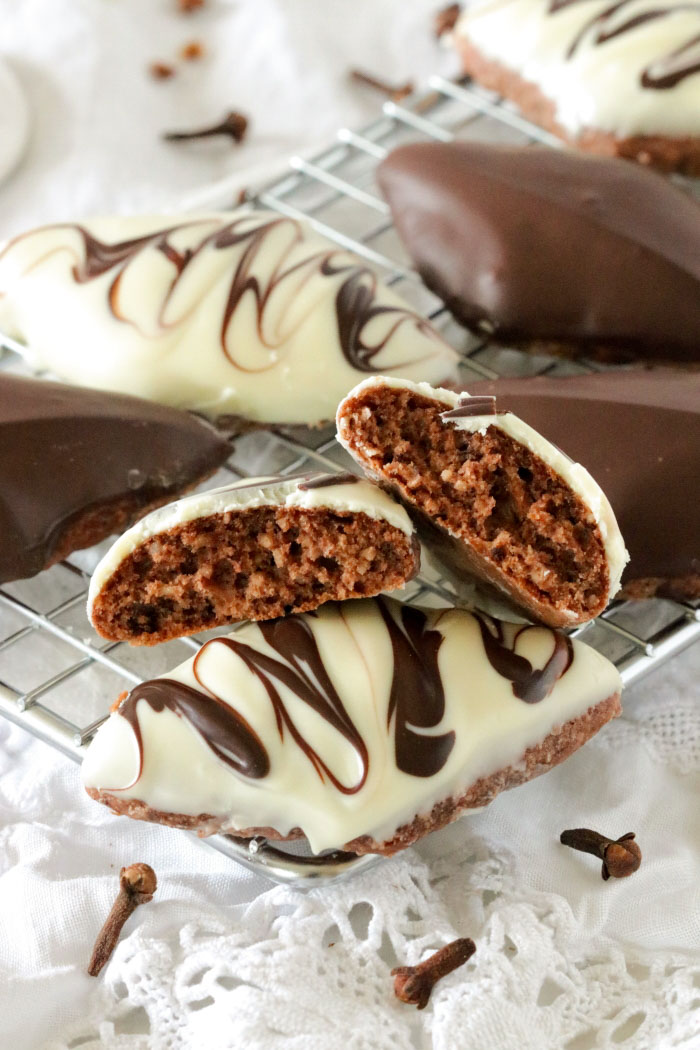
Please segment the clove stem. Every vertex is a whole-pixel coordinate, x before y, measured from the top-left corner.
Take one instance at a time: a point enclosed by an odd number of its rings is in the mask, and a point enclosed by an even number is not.
[[[140,904],[150,902],[157,888],[157,881],[155,873],[149,865],[142,863],[136,863],[120,869],[119,891],[108,916],[97,937],[90,960],[87,971],[90,976],[98,976],[102,969],[109,959],[119,939],[123,926],[133,912]]]

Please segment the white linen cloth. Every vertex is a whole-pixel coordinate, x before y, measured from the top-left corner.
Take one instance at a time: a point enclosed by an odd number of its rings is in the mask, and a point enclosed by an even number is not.
[[[304,894],[268,884],[183,833],[117,818],[82,794],[76,766],[20,730],[0,721],[0,1047],[126,1050],[284,1050],[508,1050],[697,1049],[700,1045],[700,721],[697,686],[700,656],[698,646],[625,695],[625,715],[562,767],[346,884]],[[395,82],[450,66],[430,39],[429,20],[435,0],[210,0],[203,13],[177,16],[173,0],[3,0],[0,51],[20,76],[31,102],[35,126],[25,163],[0,191],[0,237],[39,222],[94,212],[168,207],[206,183],[237,171],[251,183],[271,157],[327,142],[340,124],[359,124],[376,112],[376,98],[346,83],[346,69],[358,65]],[[156,898],[130,918],[116,952],[98,980],[84,974],[92,943],[116,894],[119,866],[139,860],[152,864],[160,880]],[[440,983],[422,1013],[393,999],[390,968],[416,962],[455,936],[472,936],[478,951],[469,964]],[[559,831],[582,824],[616,835],[636,830],[645,861],[632,879],[602,882],[597,861],[559,846]],[[240,149],[221,142],[175,148],[159,141],[160,131],[212,122],[232,107],[251,116],[251,136]],[[170,62],[189,39],[202,39],[208,55],[163,83],[150,80],[146,69],[151,60]]]

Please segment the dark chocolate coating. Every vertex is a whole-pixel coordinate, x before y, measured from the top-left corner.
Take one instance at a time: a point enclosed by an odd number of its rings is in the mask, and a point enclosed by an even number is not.
[[[32,576],[54,561],[57,551],[63,551],[71,530],[79,530],[81,519],[92,511],[91,541],[96,542],[138,515],[139,511],[167,501],[213,472],[230,455],[230,445],[207,424],[189,414],[134,397],[111,394],[0,373],[0,583]]]
[[[399,232],[425,283],[443,299],[459,323],[478,330],[486,322],[496,341],[549,342],[583,352],[595,346],[618,356],[695,362],[700,360],[700,206],[659,174],[618,160],[544,148],[513,148],[471,143],[420,143],[399,147],[379,166],[379,184],[390,205]]]
[[[631,558],[622,581],[651,578],[675,579],[700,572],[700,538],[697,525],[698,487],[700,476],[700,373],[655,368],[651,370],[616,371],[565,378],[501,379],[470,384],[469,393],[496,395],[498,408],[511,410],[588,469],[608,495]]]

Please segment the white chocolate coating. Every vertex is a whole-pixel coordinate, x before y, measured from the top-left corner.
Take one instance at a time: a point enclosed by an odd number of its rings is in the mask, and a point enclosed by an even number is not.
[[[443,420],[444,425],[471,432],[485,433],[491,425],[526,447],[552,469],[574,493],[579,496],[592,515],[600,531],[607,559],[609,578],[609,600],[619,591],[622,574],[629,557],[612,508],[603,491],[587,470],[581,464],[573,462],[565,453],[512,413],[508,411],[494,415],[470,416]],[[351,442],[344,432],[343,416],[346,403],[368,388],[386,386],[397,389],[407,389],[455,409],[469,394],[465,391],[459,394],[445,388],[433,388],[427,383],[416,383],[385,377],[372,377],[359,384],[339,406],[337,416],[338,440],[352,455]]]
[[[13,239],[0,254],[0,329],[25,342],[34,364],[76,384],[131,394],[216,417],[233,414],[256,423],[316,424],[333,418],[338,401],[363,374],[382,371],[440,382],[456,374],[457,355],[425,320],[416,314],[358,258],[327,241],[297,221],[272,213],[244,210],[208,215],[99,218],[86,223],[47,226]]]
[[[557,121],[572,135],[591,128],[613,133],[620,138],[642,134],[676,137],[700,136],[700,70],[686,76],[673,86],[662,88],[644,85],[645,72],[656,80],[678,69],[700,63],[700,4],[675,0],[629,0],[615,4],[607,0],[576,0],[552,11],[552,0],[475,0],[463,11],[454,33],[469,40],[483,55],[518,73],[524,80],[536,84],[556,105]],[[646,18],[652,12],[663,16]]]
[[[454,745],[433,776],[412,775],[399,768],[395,740],[397,711],[388,719],[395,660],[392,639],[381,609],[399,626],[402,606],[388,599],[368,599],[324,606],[314,614],[288,618],[302,623],[311,635],[331,683],[367,750],[366,779],[355,793],[344,793],[315,765],[287,728],[280,731],[268,690],[246,660],[226,645],[228,638],[279,661],[281,652],[267,643],[260,624],[249,623],[225,638],[212,640],[199,654],[164,677],[216,696],[243,718],[263,743],[269,757],[269,772],[257,779],[240,774],[219,758],[190,721],[166,706],[157,712],[144,698],[134,705],[142,738],[143,765],[139,775],[139,747],[131,723],[117,710],[99,730],[84,759],[82,777],[86,787],[104,790],[120,798],[137,800],[166,813],[223,817],[227,828],[271,827],[283,834],[301,826],[315,852],[345,844],[364,833],[385,841],[401,825],[429,811],[436,802],[464,792],[475,780],[518,762],[527,748],[542,740],[552,731],[620,690],[619,674],[610,662],[584,644],[573,641],[573,660],[540,702],[525,702],[515,695],[512,681],[498,672],[487,657],[478,618],[462,609],[414,610],[427,631],[440,636],[436,667],[445,699],[440,724],[416,731],[416,740],[454,732]],[[277,677],[273,683],[296,730],[344,787],[360,782],[362,762],[348,739]],[[560,634],[547,628],[501,624],[503,642],[540,670],[548,663]],[[482,618],[492,636],[499,626]]]
[[[376,520],[382,520],[409,536],[413,534],[414,528],[404,508],[373,483],[360,479],[348,484],[340,479],[338,484],[303,489],[300,485],[313,479],[314,474],[287,477],[275,476],[244,479],[218,488],[188,496],[153,511],[138,521],[117,539],[99,562],[92,576],[88,593],[87,614],[91,620],[95,598],[121,564],[140,544],[158,534],[199,518],[267,506],[306,509],[329,509],[342,512],[363,513]]]

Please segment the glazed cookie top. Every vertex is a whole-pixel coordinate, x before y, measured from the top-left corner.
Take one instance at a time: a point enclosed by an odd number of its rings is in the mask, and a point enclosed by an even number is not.
[[[375,385],[410,390],[422,396],[447,405],[449,409],[440,416],[445,426],[473,433],[478,432],[485,433],[489,427],[496,427],[536,455],[556,473],[582,500],[591,513],[600,531],[608,562],[609,586],[609,601],[620,588],[621,576],[629,557],[613,511],[605,494],[590,473],[512,412],[498,408],[496,398],[489,396],[472,396],[466,391],[459,393],[446,389],[432,387],[426,383],[415,383],[384,377],[374,377],[360,383],[339,406],[337,415],[338,441],[353,455],[351,436],[347,432],[344,417],[346,406],[362,391]]]
[[[569,132],[576,134],[587,128],[601,129],[625,137],[642,134],[676,137],[700,135],[700,3],[687,0],[474,0],[463,12],[454,32],[467,39],[485,56],[519,73],[525,80],[537,84],[556,104],[557,121]]]
[[[549,628],[508,624],[456,609],[419,609],[381,598],[325,605],[319,611],[245,626],[225,637],[214,639],[171,673],[136,687],[98,732],[83,762],[83,784],[125,799],[137,799],[160,812],[225,818],[229,828],[271,827],[284,834],[300,826],[315,852],[344,844],[365,833],[385,841],[403,824],[442,800],[458,796],[475,781],[519,761],[527,748],[621,689],[618,671],[599,653]]]
[[[96,567],[90,583],[87,610],[90,618],[95,597],[122,562],[143,542],[158,534],[199,518],[269,506],[306,509],[330,509],[338,512],[363,513],[374,519],[381,519],[410,537],[413,533],[413,526],[405,509],[377,486],[350,473],[334,474],[316,472],[299,475],[250,478],[178,500],[145,516],[118,538]]]
[[[216,417],[233,416],[259,423],[293,423],[313,425],[333,418],[337,402],[364,373],[383,372],[439,381],[455,376],[457,356],[425,319],[413,312],[362,260],[321,237],[297,220],[266,212],[243,209],[227,213],[182,216],[115,217],[43,227],[13,239],[0,254],[0,326],[5,333],[24,340],[36,364],[78,384],[129,393]]]
[[[662,176],[637,165],[566,150],[496,146],[480,143],[411,143],[392,151],[379,167],[378,178],[401,237],[427,285],[441,297],[461,323],[500,340],[549,341],[601,349],[609,355],[695,361],[700,357],[700,208],[697,201]]]

